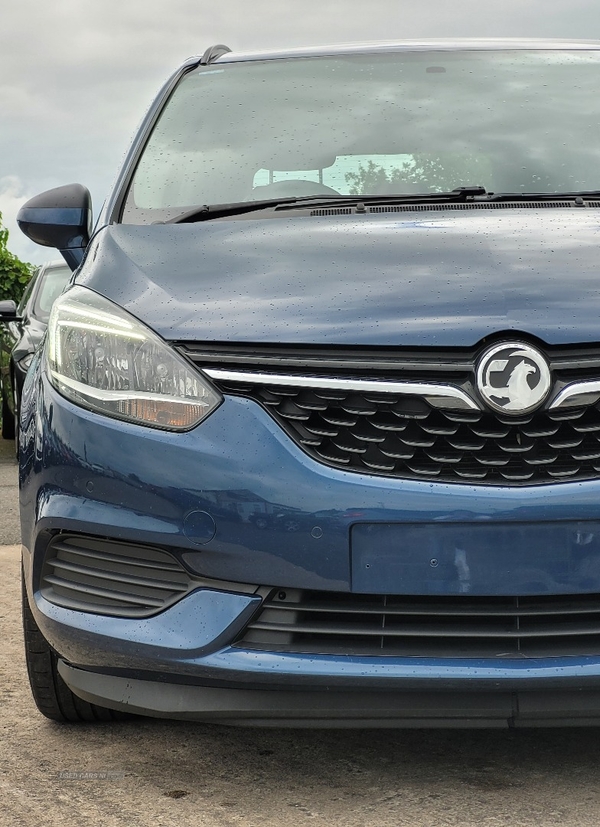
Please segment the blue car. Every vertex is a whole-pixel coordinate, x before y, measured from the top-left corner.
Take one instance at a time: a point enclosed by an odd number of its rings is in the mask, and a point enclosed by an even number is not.
[[[57,721],[110,720],[126,713],[227,723],[302,726],[505,726],[600,724],[600,43],[540,41],[439,41],[355,46],[246,54],[215,46],[175,71],[151,106],[95,225],[88,190],[75,183],[43,193],[21,207],[18,224],[31,239],[60,251],[74,273],[69,287],[53,305],[44,346],[36,352],[22,391],[19,431],[25,643],[32,692],[41,713]]]

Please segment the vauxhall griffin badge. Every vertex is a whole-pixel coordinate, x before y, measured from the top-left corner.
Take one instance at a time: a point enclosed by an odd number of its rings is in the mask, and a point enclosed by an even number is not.
[[[488,406],[498,412],[517,415],[529,413],[539,407],[548,396],[551,386],[551,377],[548,363],[542,354],[531,346],[513,342],[495,345],[485,352],[478,363],[477,372],[477,389]]]

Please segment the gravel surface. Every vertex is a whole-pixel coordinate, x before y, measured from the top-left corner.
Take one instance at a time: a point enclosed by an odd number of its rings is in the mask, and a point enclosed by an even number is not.
[[[405,827],[456,825],[462,827],[571,827],[597,827],[600,810],[600,730],[444,731],[318,731],[233,728],[145,719],[106,725],[57,725],[44,719],[34,707],[27,682],[21,639],[20,612],[19,547],[16,519],[16,467],[11,456],[12,442],[0,447],[0,543],[0,634],[5,649],[0,662],[0,826],[12,827],[92,825],[96,827],[183,827],[189,825],[207,827]]]
[[[18,470],[15,455],[13,441],[3,440],[0,436],[0,544],[20,544],[20,530],[18,512]]]

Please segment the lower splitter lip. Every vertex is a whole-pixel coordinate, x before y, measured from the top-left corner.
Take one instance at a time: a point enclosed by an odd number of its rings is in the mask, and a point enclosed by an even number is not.
[[[508,689],[491,689],[487,692],[443,691],[342,691],[329,689],[311,690],[236,689],[161,682],[159,686],[153,681],[94,673],[73,667],[60,660],[58,667],[60,675],[74,693],[83,700],[134,714],[251,726],[301,727],[305,726],[340,727],[497,727],[600,724],[600,689],[584,691],[580,689],[537,692],[532,690],[512,692]]]

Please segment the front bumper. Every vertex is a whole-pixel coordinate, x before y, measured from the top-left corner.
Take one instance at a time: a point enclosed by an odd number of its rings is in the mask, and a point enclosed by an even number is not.
[[[591,482],[513,489],[392,480],[328,469],[303,454],[255,402],[231,397],[200,426],[186,434],[167,433],[117,422],[70,405],[47,384],[37,366],[24,391],[20,476],[24,571],[30,603],[38,626],[62,659],[61,674],[76,694],[103,705],[167,717],[297,723],[329,722],[377,725],[436,723],[499,725],[557,720],[567,723],[600,721],[600,656],[528,658],[385,657],[268,652],[230,645],[260,605],[260,596],[201,587],[156,615],[136,619],[98,615],[54,605],[41,595],[40,580],[48,537],[64,532],[153,545],[169,551],[193,573],[213,580],[346,593],[386,589],[390,594],[461,593],[466,585],[463,576],[441,577],[439,568],[410,582],[405,569],[385,568],[362,589],[352,560],[351,524],[488,526],[527,525],[530,538],[537,524],[593,524],[600,519],[600,482]],[[544,573],[530,588],[536,593],[600,593],[600,566],[588,565],[583,580],[566,553],[548,547],[548,531],[544,533],[544,548],[521,549],[526,569]],[[524,583],[494,576],[501,566],[493,544],[487,541],[483,576],[473,594],[502,595]],[[294,515],[294,530],[286,533],[276,514]],[[252,518],[263,512],[271,517],[262,529]]]
[[[479,727],[600,724],[600,659],[590,657],[516,660],[320,656],[248,650],[222,643],[233,637],[254,610],[257,598],[199,589],[159,615],[141,620],[103,617],[56,607],[38,596],[34,605],[35,615],[52,645],[61,652],[60,673],[75,694],[95,704],[146,715],[247,725],[296,726],[448,726]]]

